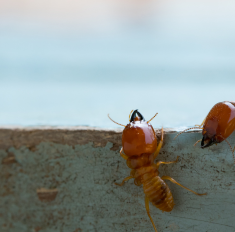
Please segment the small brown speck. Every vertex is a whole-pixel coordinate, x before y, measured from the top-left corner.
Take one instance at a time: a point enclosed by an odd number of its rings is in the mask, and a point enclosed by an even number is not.
[[[56,189],[51,189],[39,188],[41,189],[37,189],[37,194],[40,201],[45,202],[50,202],[54,200],[55,200],[56,196],[57,196],[58,190]]]
[[[41,227],[38,227],[34,228],[34,230],[35,232],[39,232],[42,228]]]
[[[81,232],[83,230],[79,228],[78,228],[73,232]]]
[[[2,164],[10,164],[17,163],[16,159],[15,158],[14,154],[9,152],[7,157],[6,157],[2,160]]]

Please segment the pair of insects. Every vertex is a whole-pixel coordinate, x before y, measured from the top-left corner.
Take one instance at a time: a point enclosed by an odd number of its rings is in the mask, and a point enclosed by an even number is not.
[[[127,166],[131,169],[130,176],[124,178],[121,184],[114,184],[121,186],[130,179],[135,178],[134,183],[138,186],[143,185],[145,196],[145,205],[147,213],[156,232],[157,230],[150,214],[149,206],[149,202],[161,210],[168,212],[172,210],[175,204],[174,203],[173,197],[171,192],[164,180],[168,180],[200,196],[207,193],[199,194],[185,187],[177,182],[169,176],[165,176],[159,177],[158,167],[162,164],[170,164],[178,162],[178,156],[175,161],[169,162],[165,162],[159,161],[155,164],[154,161],[158,155],[163,144],[163,127],[161,131],[161,140],[157,145],[157,140],[155,132],[153,128],[149,122],[158,114],[156,114],[148,121],[145,120],[141,113],[137,110],[130,112],[129,119],[130,123],[125,126],[118,123],[117,124],[125,127],[122,136],[122,148],[120,152],[121,157],[126,160]],[[226,139],[235,129],[235,102],[230,102],[226,101],[215,104],[201,125],[187,129],[202,129],[202,133],[203,137],[201,141],[201,148],[205,148],[223,141],[224,139],[228,143]],[[115,124],[116,122],[109,117]]]

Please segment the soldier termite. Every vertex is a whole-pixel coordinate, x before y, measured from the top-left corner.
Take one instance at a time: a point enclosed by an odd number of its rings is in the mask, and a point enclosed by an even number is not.
[[[154,161],[158,154],[163,144],[163,127],[161,133],[161,140],[157,145],[157,138],[154,130],[150,123],[149,123],[157,114],[152,118],[148,121],[145,120],[141,113],[137,110],[130,112],[129,120],[130,122],[125,126],[121,124],[117,123],[117,124],[125,127],[123,131],[122,138],[122,147],[120,153],[121,157],[126,160],[127,166],[131,169],[130,176],[124,178],[121,184],[114,183],[120,186],[130,179],[135,178],[134,183],[138,186],[143,185],[143,189],[145,194],[145,205],[147,213],[156,232],[157,230],[150,214],[149,206],[149,202],[161,210],[167,212],[172,211],[175,204],[174,203],[173,197],[171,192],[164,180],[169,180],[174,183],[192,192],[197,195],[206,195],[206,193],[202,194],[197,193],[185,187],[177,182],[169,176],[164,176],[160,177],[158,170],[160,164],[170,164],[178,162],[178,156],[175,161],[169,162],[165,162],[159,161],[155,164]],[[110,118],[115,124],[116,122]]]

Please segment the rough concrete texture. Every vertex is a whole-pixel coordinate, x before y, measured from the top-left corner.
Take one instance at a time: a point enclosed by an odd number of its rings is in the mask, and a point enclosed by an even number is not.
[[[120,141],[114,142],[122,137],[120,132],[105,132],[95,132],[95,137],[90,137],[84,142],[83,134],[78,131],[70,130],[70,137],[74,142],[65,142],[65,140],[54,140],[59,131],[53,130],[47,139],[41,134],[48,134],[44,131],[34,131],[40,138],[36,141],[32,141],[32,134],[24,135],[25,131],[0,130],[1,145],[0,160],[0,231],[5,232],[81,232],[90,231],[100,232],[121,231],[138,231],[145,232],[154,231],[149,219],[145,210],[143,189],[134,185],[131,179],[122,187],[116,186],[114,182],[119,182],[129,175],[129,169],[119,154]],[[176,205],[171,213],[163,213],[151,205],[150,208],[153,219],[159,232],[235,232],[235,167],[231,151],[226,142],[216,145],[204,150],[192,145],[201,137],[201,133],[186,133],[173,140],[176,133],[167,132],[165,136],[164,145],[157,160],[172,161],[180,156],[178,163],[167,165],[160,165],[160,175],[169,175],[185,186],[201,193],[207,192],[208,196],[198,196],[170,182],[166,181],[172,191]],[[233,147],[235,144],[235,133],[228,139]],[[67,130],[60,130],[61,139],[66,137]],[[103,135],[105,143],[103,142],[97,145],[96,141],[101,141]],[[91,130],[88,134],[95,131]]]

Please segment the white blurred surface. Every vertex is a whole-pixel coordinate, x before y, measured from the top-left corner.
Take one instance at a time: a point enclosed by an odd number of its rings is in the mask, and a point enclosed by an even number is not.
[[[71,1],[62,1],[46,0],[40,1],[18,0],[0,1],[0,125],[84,125],[110,128],[118,126],[107,119],[107,112],[115,120],[123,124],[127,124],[129,112],[133,109],[138,109],[148,120],[158,111],[159,115],[152,122],[155,127],[185,127],[200,123],[214,104],[224,100],[234,100],[235,80],[235,15],[233,11],[235,5],[235,1],[188,1],[184,0],[152,1],[131,0],[127,1]]]

